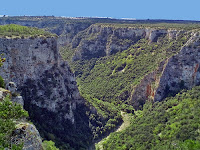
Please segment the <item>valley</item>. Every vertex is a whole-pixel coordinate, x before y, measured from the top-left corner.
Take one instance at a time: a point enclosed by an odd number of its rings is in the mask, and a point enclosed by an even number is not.
[[[6,84],[10,82],[15,82],[17,86],[17,91],[23,97],[25,110],[29,112],[29,118],[35,125],[43,139],[55,142],[56,147],[62,150],[75,150],[90,149],[92,145],[97,144],[91,149],[103,150],[125,150],[164,149],[199,149],[199,106],[200,64],[200,23],[196,21],[158,20],[126,20],[103,18],[79,18],[75,19],[54,17],[0,17],[0,51],[5,59],[1,68],[1,76]]]

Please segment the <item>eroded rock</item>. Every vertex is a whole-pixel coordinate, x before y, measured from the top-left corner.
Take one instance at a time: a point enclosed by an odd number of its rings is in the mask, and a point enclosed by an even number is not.
[[[34,125],[26,122],[21,122],[16,125],[16,128],[13,132],[13,134],[11,138],[11,143],[14,144],[18,145],[19,144],[23,143],[23,150],[43,150],[42,143],[42,141],[40,135],[38,131]]]
[[[83,115],[85,114],[85,110],[84,99],[80,95],[76,83],[75,78],[68,65],[67,62],[63,61],[58,51],[56,38],[44,38],[40,38],[30,39],[12,39],[0,38],[0,53],[3,53],[6,60],[3,65],[1,69],[0,75],[4,78],[6,83],[15,82],[17,86],[17,92],[21,94],[24,101],[24,108],[29,111],[29,114],[33,121],[43,125],[41,132],[46,131],[63,138],[67,133],[68,137],[75,134],[80,131],[77,129],[82,127],[76,126],[81,122],[86,125],[83,128],[87,128],[87,117]],[[23,104],[21,97],[17,96],[13,101]],[[71,140],[70,138],[66,139],[65,140]],[[80,117],[81,114],[84,117]],[[15,88],[12,90],[15,91]]]
[[[149,40],[149,43],[158,41],[159,37],[168,36],[169,39],[173,39],[176,38],[177,34],[177,30],[160,29],[148,28],[123,27],[115,27],[103,25],[92,25],[87,29],[85,30],[85,34],[81,34],[74,37],[72,41],[72,48],[75,49],[75,53],[72,59],[73,61],[83,59],[89,59],[95,57],[109,56],[110,55],[127,49],[132,45],[136,43],[139,39],[145,38]]]
[[[195,86],[200,84],[200,68],[199,70],[200,62],[200,40],[199,33],[197,32],[193,32],[191,37],[187,42],[180,50],[177,54],[171,57],[164,62],[161,63],[159,69],[145,76],[143,80],[140,83],[140,84],[135,87],[131,96],[132,103],[137,109],[139,105],[144,104],[146,100],[160,101],[164,99],[166,97],[170,95],[173,95],[177,93],[182,89],[190,89]],[[171,38],[175,38],[174,34]]]

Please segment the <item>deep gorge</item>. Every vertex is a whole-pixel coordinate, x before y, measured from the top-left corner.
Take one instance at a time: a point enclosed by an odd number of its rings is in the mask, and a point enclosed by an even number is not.
[[[42,137],[50,140],[54,140],[61,149],[85,149],[95,141],[103,137],[114,130],[122,121],[120,113],[121,110],[133,114],[137,110],[141,110],[143,106],[147,102],[152,102],[161,101],[170,96],[174,96],[183,89],[190,89],[195,86],[199,85],[200,76],[199,67],[200,60],[199,55],[200,47],[199,26],[179,24],[167,23],[163,25],[159,22],[150,24],[136,24],[133,22],[124,22],[115,20],[87,19],[78,20],[47,17],[31,17],[29,18],[17,17],[0,18],[0,24],[17,24],[32,27],[37,27],[56,34],[51,37],[38,36],[32,37],[19,38],[9,36],[0,38],[0,49],[6,59],[3,66],[0,74],[5,80],[5,82],[15,82],[24,100],[24,107],[29,113],[31,119],[39,131]]]

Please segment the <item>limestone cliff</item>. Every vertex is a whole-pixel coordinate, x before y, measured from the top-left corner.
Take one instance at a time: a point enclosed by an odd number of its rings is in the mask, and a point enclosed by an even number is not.
[[[141,39],[145,38],[149,40],[150,44],[152,42],[157,42],[160,36],[161,37],[167,35],[169,39],[176,39],[176,37],[179,33],[180,31],[175,30],[147,28],[125,27],[117,27],[110,25],[102,25],[94,24],[96,25],[91,25],[90,27],[76,35],[73,39],[71,44],[71,48],[75,50],[75,52],[72,58],[72,60],[86,59],[97,57],[109,56],[110,55],[127,49]]]
[[[173,92],[177,93],[178,92],[183,88],[191,89],[193,87],[200,84],[200,72],[199,68],[200,62],[200,39],[199,32],[195,32],[191,33],[193,34],[192,36],[186,44],[181,49],[179,53],[175,55],[170,58],[169,59],[163,72],[159,82],[159,85],[155,93],[155,100],[162,100],[169,93]]]
[[[71,72],[67,62],[63,61],[60,56],[57,47],[57,40],[54,38],[16,39],[12,39],[0,38],[0,53],[4,54],[6,61],[2,67],[0,74],[5,80],[7,83],[11,81],[15,82],[18,88],[18,92],[20,92],[24,99],[24,105],[25,109],[29,111],[30,116],[43,132],[46,132],[45,136],[47,136],[47,133],[51,133],[55,134],[59,138],[65,138],[66,135],[75,134],[78,132],[78,128],[82,128],[87,127],[87,119],[84,120],[84,101],[81,97],[79,93],[73,73]],[[81,121],[85,122],[85,127],[76,127],[78,122],[79,124]],[[80,112],[83,117],[80,120],[78,112]],[[67,138],[63,140],[69,142],[70,138]],[[77,107],[80,111],[76,111]],[[83,108],[80,110],[81,106]],[[75,132],[75,127],[77,130]]]
[[[143,27],[124,25],[101,24],[70,22],[57,19],[49,20],[37,18],[30,21],[22,20],[0,21],[0,24],[7,24],[14,23],[22,25],[39,27],[55,33],[59,36],[57,40],[53,38],[17,39],[0,39],[0,52],[3,53],[7,60],[0,75],[9,81],[14,81],[19,86],[18,91],[21,92],[25,100],[24,105],[27,110],[29,110],[31,117],[40,125],[40,129],[45,131],[44,135],[47,137],[52,137],[52,133],[61,139],[61,141],[70,141],[72,144],[77,143],[77,139],[81,141],[81,136],[73,137],[80,131],[88,132],[88,135],[84,135],[85,141],[90,135],[87,125],[88,125],[87,118],[83,112],[85,111],[84,101],[80,96],[77,88],[75,79],[66,62],[62,60],[58,52],[58,47],[66,47],[70,52],[70,56],[73,61],[109,56],[128,49],[140,40],[144,38],[148,40],[148,44],[155,43],[159,43],[162,38],[167,41],[172,41],[176,42],[180,34],[188,32],[184,30],[164,28]],[[199,70],[199,42],[199,33],[195,31],[190,35],[192,36],[184,46],[176,48],[175,52],[177,52],[163,61],[159,62],[158,68],[152,72],[149,71],[139,83],[128,92],[123,94],[130,98],[132,105],[136,108],[144,104],[146,100],[151,100],[160,101],[170,94],[175,94],[183,88],[189,88],[199,84],[200,77]],[[139,52],[134,54],[136,58]],[[80,129],[84,126],[84,131]],[[171,47],[173,52],[173,47]]]
[[[191,37],[187,42],[180,50],[177,54],[169,58],[165,61],[161,63],[159,69],[145,76],[143,80],[134,89],[131,97],[132,103],[135,107],[140,105],[140,103],[145,103],[145,100],[150,99],[156,101],[160,101],[164,99],[166,97],[170,95],[173,95],[177,93],[182,89],[190,89],[196,85],[200,85],[200,74],[199,70],[200,60],[199,54],[200,48],[200,42],[199,32],[192,32]]]
[[[33,27],[42,28],[52,33],[54,33],[58,35],[60,37],[57,39],[58,43],[57,41],[58,46],[65,46],[69,44],[71,42],[75,35],[89,27],[92,23],[87,21],[82,21],[78,19],[74,19],[58,17],[41,17],[37,16],[39,17],[16,17],[0,18],[0,25],[13,24],[17,24],[19,25]]]

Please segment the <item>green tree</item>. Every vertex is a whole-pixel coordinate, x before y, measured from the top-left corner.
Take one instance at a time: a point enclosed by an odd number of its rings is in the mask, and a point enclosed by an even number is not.
[[[55,143],[52,141],[45,141],[47,140],[43,141],[43,148],[46,150],[58,150],[60,149],[56,148]]]

